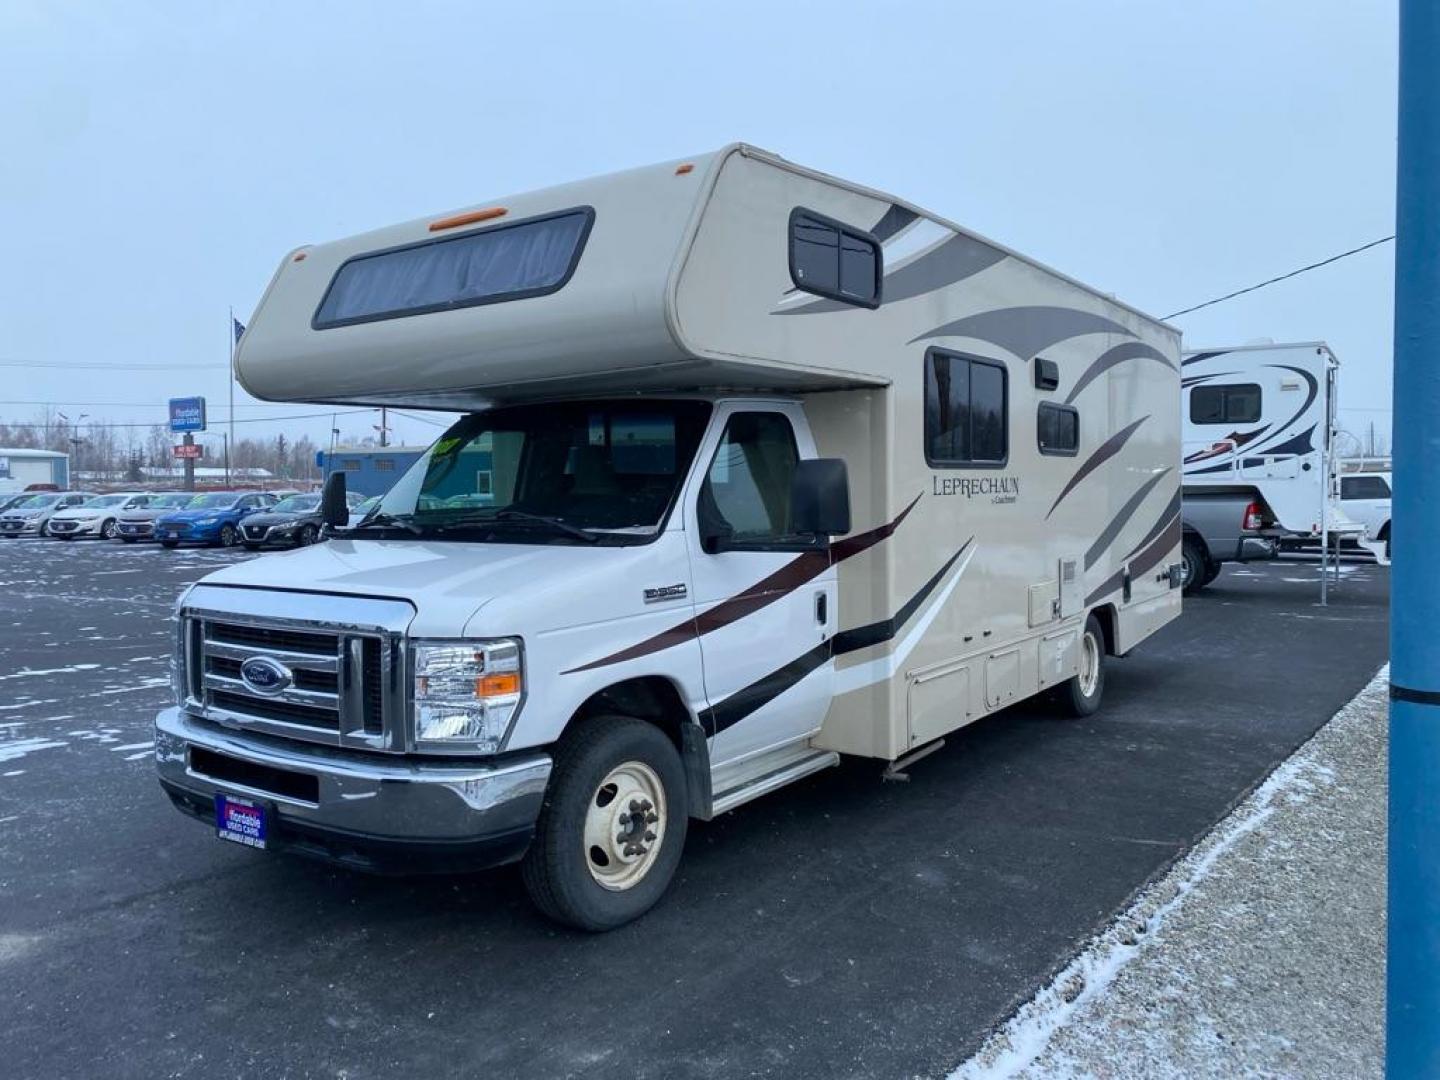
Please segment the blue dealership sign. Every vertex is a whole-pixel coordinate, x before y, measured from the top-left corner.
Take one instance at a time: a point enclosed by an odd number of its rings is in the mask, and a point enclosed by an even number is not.
[[[190,432],[206,430],[206,402],[204,396],[169,399],[169,425],[172,432]]]

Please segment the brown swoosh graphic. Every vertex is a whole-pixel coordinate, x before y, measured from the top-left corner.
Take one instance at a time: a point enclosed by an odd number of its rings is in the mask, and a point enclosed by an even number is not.
[[[805,552],[769,575],[732,597],[721,601],[705,611],[645,640],[606,656],[562,673],[566,674],[585,671],[653,653],[722,628],[778,600],[819,575],[829,566],[857,555],[890,537],[918,503],[921,496],[917,496],[892,522],[832,543],[828,552]]]
[[[1137,429],[1149,418],[1148,413],[1110,437],[1081,466],[1062,490],[1046,515],[1047,519],[1070,492],[1089,474],[1120,451]]]
[[[1160,562],[1168,552],[1181,543],[1182,537],[1181,519],[1177,511],[1174,516],[1157,524],[1158,530],[1148,544],[1136,553],[1128,567],[1133,577],[1142,574]],[[1121,587],[1126,570],[1122,568],[1100,585],[1087,596],[1085,602],[1087,607],[1093,604],[1096,600]]]

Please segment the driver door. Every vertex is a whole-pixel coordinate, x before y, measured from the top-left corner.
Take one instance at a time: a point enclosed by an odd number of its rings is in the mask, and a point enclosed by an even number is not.
[[[692,491],[688,528],[693,587],[710,718],[712,764],[719,767],[818,732],[831,700],[833,671],[828,652],[836,611],[836,577],[827,542],[806,541],[789,533],[791,482],[797,460],[816,456],[798,406],[722,405],[700,456],[707,464],[697,491]],[[724,535],[720,545],[707,544],[703,537],[718,530]]]

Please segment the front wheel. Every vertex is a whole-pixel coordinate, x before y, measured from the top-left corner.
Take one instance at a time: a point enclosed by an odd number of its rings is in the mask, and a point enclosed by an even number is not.
[[[298,546],[307,546],[312,545],[318,540],[318,530],[313,524],[306,524],[300,531],[298,535]]]
[[[532,842],[520,869],[532,901],[544,914],[561,923],[588,931],[606,931],[640,917],[660,899],[673,877],[683,849],[688,821],[686,782],[681,760],[673,744],[659,728],[635,718],[611,715],[585,721],[562,740],[555,753],[555,764]]]
[[[1105,683],[1105,645],[1103,633],[1099,620],[1092,614],[1087,619],[1080,641],[1079,672],[1060,688],[1061,703],[1067,712],[1076,717],[1092,716],[1099,709]]]
[[[109,540],[115,539],[118,535],[118,525],[116,521],[112,519],[104,522],[101,532],[104,539]]]

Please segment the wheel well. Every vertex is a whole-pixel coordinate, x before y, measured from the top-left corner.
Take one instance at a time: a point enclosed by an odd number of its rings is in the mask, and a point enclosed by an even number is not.
[[[1105,650],[1108,655],[1116,655],[1115,620],[1116,616],[1114,604],[1103,604],[1093,609],[1091,613],[1099,622],[1104,640]]]
[[[592,717],[609,714],[618,714],[642,719],[660,728],[683,753],[682,725],[692,722],[691,715],[675,685],[663,676],[649,676],[630,679],[612,685],[591,695],[574,713],[567,728]]]
[[[1391,523],[1388,519],[1382,526],[1377,535],[1376,540],[1383,541],[1389,538]]]
[[[1204,557],[1209,558],[1208,546],[1203,537],[1199,532],[1188,526],[1182,527],[1182,545],[1186,543],[1193,544],[1198,547]]]

